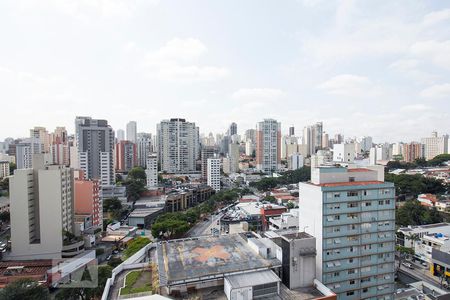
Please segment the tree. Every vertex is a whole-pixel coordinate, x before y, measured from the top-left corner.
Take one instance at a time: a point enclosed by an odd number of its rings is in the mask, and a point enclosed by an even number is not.
[[[146,184],[146,175],[145,170],[141,167],[133,167],[129,172],[127,178],[127,180],[138,181],[144,184]]]
[[[421,225],[438,223],[443,222],[443,217],[439,213],[434,207],[430,209],[421,205],[419,201],[415,200],[406,201],[404,205],[396,210],[396,224],[400,226],[417,225]]]
[[[0,190],[10,191],[9,190],[9,177],[6,177],[1,180],[0,181]]]
[[[295,208],[295,204],[293,202],[289,201],[286,206],[287,206],[288,209],[292,209]]]
[[[414,255],[414,250],[411,248],[406,247],[399,245],[397,245],[396,248],[396,254],[398,258],[398,266],[396,271],[398,272],[404,259],[411,255],[411,256]]]
[[[266,201],[270,203],[277,203],[277,199],[273,196],[267,196],[263,198],[263,201]]]
[[[3,211],[5,212],[1,212],[0,215],[0,221],[3,222],[9,222],[10,220],[10,212],[8,211]]]
[[[40,285],[35,281],[31,279],[25,278],[23,279],[19,279],[7,285],[4,289],[0,291],[0,300],[21,300],[25,299],[30,300],[37,300],[50,299],[49,293],[48,289],[44,286]]]
[[[441,194],[446,192],[446,186],[444,185],[442,180],[438,180],[431,178],[425,177],[419,174],[413,175],[404,174],[396,175],[388,173],[385,176],[385,181],[392,182],[395,184],[396,190],[396,195],[407,195],[416,196],[423,193]]]
[[[9,163],[10,175],[13,175],[15,170],[17,169],[16,163],[11,162]]]

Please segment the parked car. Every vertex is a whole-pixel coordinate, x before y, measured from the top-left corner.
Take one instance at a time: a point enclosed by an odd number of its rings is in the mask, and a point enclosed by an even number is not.
[[[110,254],[106,259],[108,262],[110,260],[112,256]]]
[[[410,269],[414,269],[413,268],[412,264],[407,262],[403,262],[402,265]]]

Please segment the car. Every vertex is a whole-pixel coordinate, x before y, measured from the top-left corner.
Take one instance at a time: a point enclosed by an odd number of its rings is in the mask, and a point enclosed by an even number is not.
[[[209,219],[208,218],[204,218],[203,221],[209,221]]]
[[[108,261],[111,259],[112,255],[110,255],[105,259]]]
[[[407,262],[403,262],[402,265],[410,269],[414,269],[413,268],[412,264]]]
[[[118,250],[115,250],[111,253],[116,254],[120,253],[119,252]]]
[[[428,264],[425,262],[421,262],[421,265],[425,267],[428,267]]]

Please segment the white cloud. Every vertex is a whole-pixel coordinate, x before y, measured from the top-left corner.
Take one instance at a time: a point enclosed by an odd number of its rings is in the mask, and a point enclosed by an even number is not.
[[[39,9],[39,10],[43,9],[52,10],[75,18],[84,20],[91,17],[102,17],[106,18],[125,17],[131,17],[141,4],[154,5],[158,4],[160,0],[148,0],[144,1],[140,0],[79,0],[75,1],[69,0],[44,0],[40,1],[28,0],[20,0],[18,4],[20,9],[23,11],[31,11]]]
[[[417,82],[422,83],[431,83],[438,78],[437,76],[427,72],[423,71],[420,67],[420,61],[416,59],[401,59],[396,61],[389,65],[389,68],[400,73],[407,78],[413,79]]]
[[[423,24],[426,26],[431,26],[446,20],[449,20],[450,18],[450,9],[443,9],[445,10],[436,11],[425,15],[423,19]]]
[[[444,83],[446,84],[442,84],[434,85],[423,90],[420,94],[422,97],[431,98],[442,98],[449,97],[450,99],[450,83]]]
[[[346,96],[362,97],[363,96],[372,96],[377,93],[376,87],[373,84],[367,77],[349,74],[343,74],[334,77],[318,85],[318,88],[324,90],[328,93],[333,95]]]
[[[439,67],[450,69],[450,40],[442,41],[442,42],[434,40],[429,40],[427,41],[423,41],[415,43],[411,46],[410,50],[411,54],[428,61],[430,61],[434,64]]]
[[[178,38],[174,38],[156,51],[148,53],[145,58],[145,66],[148,70],[151,77],[163,80],[187,82],[200,81],[211,81],[223,78],[229,75],[229,70],[224,67],[211,66],[198,64],[198,62],[203,55],[207,53],[207,48],[200,40],[191,38],[184,39]]]
[[[419,104],[412,104],[401,107],[400,110],[404,112],[422,112],[431,110],[431,107],[428,106],[423,104],[417,103]]]
[[[232,96],[233,99],[242,100],[272,100],[280,98],[284,96],[285,94],[282,90],[278,89],[266,88],[242,88],[233,93]]]

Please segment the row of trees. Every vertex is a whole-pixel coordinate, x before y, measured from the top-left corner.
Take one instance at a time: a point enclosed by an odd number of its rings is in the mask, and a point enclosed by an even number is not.
[[[387,167],[388,170],[397,169],[411,169],[423,167],[431,167],[440,166],[444,165],[445,162],[450,161],[450,154],[441,154],[428,161],[423,158],[421,158],[417,159],[412,162],[404,162],[395,160],[393,161],[388,162]]]
[[[418,195],[423,193],[440,194],[446,193],[448,190],[448,186],[445,185],[443,181],[423,176],[420,174],[411,175],[405,174],[396,175],[388,173],[385,176],[385,181],[392,182],[395,184],[396,190],[396,195],[407,195],[416,197]]]
[[[202,215],[210,213],[216,210],[219,206],[231,204],[234,201],[241,195],[250,192],[247,190],[233,189],[231,190],[223,190],[213,195],[206,201],[194,207],[190,208],[184,212],[175,212],[162,214],[157,218],[151,229],[154,237],[166,238],[166,239],[182,237],[201,217]]]
[[[258,181],[250,183],[250,186],[254,187],[261,191],[267,191],[272,189],[280,185],[293,184],[310,180],[311,172],[310,167],[305,166],[299,169],[284,172],[280,177],[265,177]]]

